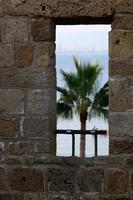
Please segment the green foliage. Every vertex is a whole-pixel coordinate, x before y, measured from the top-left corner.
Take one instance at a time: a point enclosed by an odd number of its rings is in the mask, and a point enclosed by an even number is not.
[[[65,85],[64,87],[57,87],[57,91],[60,93],[60,97],[57,103],[57,113],[59,117],[66,118],[72,118],[74,112],[79,116],[81,115],[80,114],[87,111],[90,120],[94,117],[101,117],[105,119],[109,118],[108,117],[108,82],[101,88],[99,88],[99,79],[102,73],[102,68],[100,64],[98,63],[83,63],[79,62],[75,57],[74,61],[76,69],[76,73],[72,72],[66,72],[62,69],[61,72]]]

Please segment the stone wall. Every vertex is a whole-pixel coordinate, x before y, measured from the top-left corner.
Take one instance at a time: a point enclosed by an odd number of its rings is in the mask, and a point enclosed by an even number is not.
[[[127,0],[66,0],[0,0],[0,200],[50,200],[54,199],[58,200],[65,199],[102,200],[124,200],[133,199],[133,162],[132,158],[133,152],[133,0]],[[110,33],[110,58],[109,62],[110,84],[110,153],[116,155],[105,157],[98,157],[90,159],[66,158],[54,157],[56,146],[55,142],[56,118],[56,83],[55,60],[55,25],[58,24],[112,24],[112,30]]]

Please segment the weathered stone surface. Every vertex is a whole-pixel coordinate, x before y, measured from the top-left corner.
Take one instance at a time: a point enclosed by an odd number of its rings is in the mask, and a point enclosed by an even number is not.
[[[4,190],[8,189],[9,185],[9,182],[8,173],[7,169],[5,169],[1,167],[0,168],[0,190]]]
[[[31,142],[9,142],[7,149],[8,153],[11,154],[19,155],[31,153],[32,151],[32,147],[30,143]]]
[[[5,150],[5,143],[4,142],[0,142],[0,152],[4,152]]]
[[[10,67],[15,65],[15,54],[13,46],[10,44],[5,44],[7,45],[0,44],[0,67]]]
[[[31,22],[31,36],[32,36],[34,41],[55,41],[55,27],[51,19],[37,18],[39,19],[32,19]]]
[[[24,200],[48,200],[48,196],[47,195],[43,195],[42,193],[42,195],[40,194],[28,193],[30,194],[25,194],[25,196]]]
[[[22,90],[16,89],[1,89],[0,92],[0,113],[6,114],[4,113],[13,114],[20,114],[24,113],[24,92]]]
[[[79,191],[84,192],[102,192],[104,187],[104,170],[100,168],[91,168],[89,169],[85,168],[81,168],[78,173],[77,182],[79,190]]]
[[[55,192],[53,191],[57,192],[59,191],[70,192],[70,193],[75,191],[75,172],[71,170],[66,169],[62,169],[58,168],[59,169],[52,168],[50,169],[48,169],[47,175],[48,187],[48,191]]]
[[[44,190],[43,179],[43,175],[41,171],[39,170],[27,168],[15,168],[17,169],[12,169],[10,176],[10,181],[11,189],[21,191],[42,191]]]
[[[106,191],[109,193],[120,193],[124,192],[123,193],[128,191],[128,175],[127,171],[122,170],[118,169],[108,169],[106,173],[106,181],[105,185],[106,187]]]
[[[131,190],[133,193],[133,172],[131,172],[130,177],[130,184]]]
[[[50,196],[50,200],[76,200],[77,199],[74,195],[70,194],[65,194],[61,193],[63,194],[59,193],[61,194],[51,194]],[[79,198],[78,197],[78,199],[79,199]]]
[[[124,76],[122,77],[128,76],[132,76],[133,74],[133,60],[131,59],[124,60],[114,59],[115,60],[111,59],[109,62],[110,66],[109,64],[110,68],[109,66],[109,74],[112,76],[122,76],[120,77]]]
[[[0,118],[0,138],[12,138],[16,137],[17,133],[17,126],[16,119],[12,118]]]
[[[33,59],[33,48],[31,44],[29,43],[22,43],[24,44],[20,44],[16,45],[16,67],[27,67],[32,65]]]
[[[91,1],[86,0],[82,1],[76,0],[69,2],[67,0],[63,1],[64,0],[58,0],[54,1],[52,0],[48,1],[44,1],[42,2],[41,0],[35,1],[29,1],[23,2],[19,0],[6,0],[6,13],[12,15],[39,15],[39,16],[43,15],[49,17],[68,17],[83,16],[98,17],[111,16],[113,12],[114,0],[103,0],[96,1],[89,0]]]
[[[126,59],[133,58],[133,48],[132,50],[133,42],[133,31],[114,31],[110,32],[110,57],[113,58]]]
[[[131,139],[115,138],[110,137],[110,154],[132,154],[133,152],[133,140]]]
[[[38,42],[35,44],[36,60],[36,65],[40,67],[44,67],[53,66],[55,65],[55,44],[52,42]]]
[[[12,15],[14,16],[21,15],[23,16],[28,15],[32,16],[30,15],[36,16],[45,15],[45,9],[43,9],[43,4],[41,0],[31,0],[33,1],[29,0],[28,1],[14,0],[6,0],[5,3],[5,10],[6,14]]]
[[[52,83],[53,82],[55,82],[55,70],[53,66],[53,70],[51,67],[42,69],[44,68],[28,67],[20,68],[14,67],[16,68],[2,68],[1,71],[1,86],[4,87],[9,87],[7,88],[14,87],[32,87],[36,86],[37,87],[41,87],[46,86]]]
[[[34,147],[34,151],[37,153],[50,153],[50,140],[48,139],[44,139],[46,140],[42,140],[35,142]]]
[[[13,193],[9,192],[11,193],[6,192],[8,193],[4,193],[0,192],[0,200],[23,200],[23,195],[18,193],[14,193],[13,191]]]
[[[133,13],[133,5],[132,0],[118,0],[117,2],[116,0],[115,7],[115,11],[119,13]]]
[[[21,42],[27,42],[29,38],[28,27],[28,20],[24,18],[3,18],[2,22],[1,23],[2,41],[4,43]]]
[[[110,78],[110,111],[114,112],[131,111],[133,110],[133,79],[129,77],[130,78]]]
[[[35,139],[44,139],[49,138],[47,137],[51,134],[50,131],[51,130],[53,129],[52,124],[51,122],[50,124],[50,118],[40,117],[25,117],[27,118],[22,118],[21,123],[21,134],[23,137]]]
[[[55,95],[54,93],[55,89],[54,87],[53,92],[51,88],[49,89],[50,88],[46,88],[44,89],[28,90],[27,97],[27,113],[32,114],[37,114],[46,115],[50,114],[55,113]]]
[[[4,14],[3,1],[4,0],[0,0],[0,16],[3,16]]]
[[[122,113],[110,113],[110,119],[109,124],[110,128],[111,132],[110,130],[110,135],[116,137],[132,137],[133,135],[133,112],[128,112],[130,113],[124,112]]]
[[[112,29],[122,29],[129,30],[133,30],[133,16],[131,15],[126,15],[122,14],[124,15],[118,14],[120,15],[116,15],[116,18],[115,16],[112,24]]]

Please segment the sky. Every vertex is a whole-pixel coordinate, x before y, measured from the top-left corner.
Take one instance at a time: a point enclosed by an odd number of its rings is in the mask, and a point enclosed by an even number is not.
[[[56,40],[57,48],[56,46],[57,52],[62,52],[72,51],[74,52],[80,49],[80,51],[97,51],[104,52],[108,50],[108,32],[111,30],[111,26],[109,25],[85,25],[61,26],[61,25],[56,27]]]

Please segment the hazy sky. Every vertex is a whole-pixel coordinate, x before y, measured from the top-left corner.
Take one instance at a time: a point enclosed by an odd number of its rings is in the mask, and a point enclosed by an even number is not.
[[[57,50],[60,51],[70,49],[70,50],[77,51],[77,49],[79,49],[83,51],[92,51],[96,50],[101,51],[106,51],[108,48],[108,33],[111,29],[111,26],[109,25],[76,25],[74,26],[57,26],[56,29],[56,36]]]

